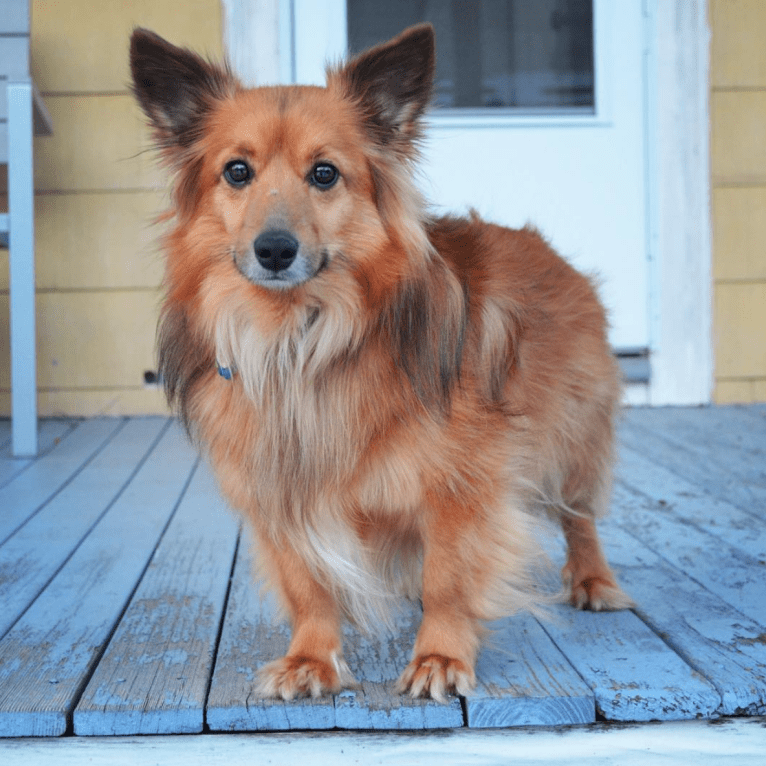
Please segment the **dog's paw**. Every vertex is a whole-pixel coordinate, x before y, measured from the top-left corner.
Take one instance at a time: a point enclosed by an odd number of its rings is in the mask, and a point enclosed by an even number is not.
[[[259,697],[280,698],[288,701],[300,697],[319,697],[325,694],[336,694],[343,688],[355,688],[357,684],[344,660],[333,655],[331,663],[317,658],[300,656],[286,656],[269,663],[259,670],[256,693]]]
[[[623,591],[612,577],[593,576],[580,578],[575,578],[570,570],[566,566],[562,572],[562,579],[565,589],[569,595],[569,601],[576,609],[598,611],[613,611],[631,608],[634,604],[633,600]]]
[[[416,656],[407,666],[397,682],[395,690],[399,693],[409,693],[413,698],[422,697],[430,697],[442,703],[448,703],[447,694],[468,694],[475,685],[475,675],[472,667],[460,660],[436,654]]]

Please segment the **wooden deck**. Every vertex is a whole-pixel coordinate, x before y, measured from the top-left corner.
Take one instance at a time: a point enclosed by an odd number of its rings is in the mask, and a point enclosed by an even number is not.
[[[10,424],[0,421],[0,737],[37,737],[347,729],[399,730],[572,725],[595,722],[675,721],[766,714],[766,406],[626,411],[621,430],[621,457],[613,513],[601,526],[608,554],[637,607],[632,611],[596,614],[555,606],[550,620],[539,622],[525,614],[496,624],[493,644],[478,659],[479,686],[474,695],[444,705],[394,696],[390,686],[406,662],[417,624],[415,609],[401,611],[397,635],[361,636],[348,629],[346,653],[363,689],[313,701],[260,701],[251,692],[255,669],[288,646],[288,630],[272,624],[272,603],[261,603],[250,579],[249,549],[209,476],[175,421],[160,418],[53,420],[40,423],[41,456],[32,461],[9,458]],[[551,557],[561,557],[558,542]]]

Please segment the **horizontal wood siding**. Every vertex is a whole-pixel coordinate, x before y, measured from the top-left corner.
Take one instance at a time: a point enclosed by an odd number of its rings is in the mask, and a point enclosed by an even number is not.
[[[129,3],[110,0],[95,3],[90,0],[69,0],[65,3],[52,4],[47,0],[32,0],[32,72],[40,91],[48,93],[106,93],[125,92],[130,78],[127,53],[129,36],[134,26],[144,26],[180,45],[187,46],[217,58],[222,56],[221,9],[218,0],[185,0],[182,6],[169,0],[133,0]]]
[[[766,314],[763,307],[766,294],[766,144],[764,137],[766,115],[766,4],[757,0],[710,0],[711,33],[711,139],[714,300],[714,337],[716,360],[716,401],[766,401]]]
[[[128,290],[156,290],[162,279],[162,261],[157,242],[163,228],[154,223],[158,213],[166,206],[166,194],[162,192],[128,192],[119,196],[99,191],[92,193],[37,195],[35,207],[37,248],[44,253],[55,253],[55,257],[38,259],[36,273],[37,288],[41,291]],[[8,291],[8,250],[0,250],[0,291]],[[92,221],[98,221],[101,225],[93,226]]]
[[[167,204],[165,176],[156,169],[143,119],[129,92],[128,42],[134,26],[150,27],[173,41],[220,58],[222,54],[222,21],[220,0],[191,0],[181,8],[168,0],[142,0],[132,3],[76,1],[57,3],[34,0],[32,6],[31,69],[52,118],[54,135],[35,139],[35,206],[39,410],[42,415],[74,415],[166,413],[168,409],[156,387],[144,386],[143,372],[156,369],[154,339],[163,263],[155,245],[163,230],[152,223]],[[8,252],[0,249],[0,415],[11,411],[8,372]],[[5,177],[0,177],[0,211],[7,209]]]

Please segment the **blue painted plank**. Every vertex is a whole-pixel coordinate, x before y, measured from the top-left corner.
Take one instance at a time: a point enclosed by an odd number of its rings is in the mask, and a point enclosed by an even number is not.
[[[615,495],[620,506],[619,523],[656,553],[697,581],[735,608],[761,625],[766,626],[766,603],[764,583],[764,559],[751,556],[722,539],[676,517],[672,512],[660,506],[652,507],[649,501],[618,486],[615,490]],[[766,525],[762,524],[758,533],[762,541],[766,536]],[[752,524],[757,530],[758,521],[754,519]],[[757,538],[751,545],[760,547]]]
[[[682,720],[713,716],[721,705],[720,697],[712,685],[703,679],[674,652],[644,623],[632,611],[602,612],[579,611],[562,604],[555,608],[554,619],[543,624],[544,628],[594,693],[598,712],[607,720],[618,721]]]
[[[373,635],[365,635],[347,625],[344,634],[344,652],[351,671],[362,687],[358,690],[346,690],[337,695],[335,702],[336,727],[346,729],[408,729],[451,728],[463,726],[464,722],[460,699],[451,696],[447,704],[397,694],[393,688],[396,680],[408,663],[420,620],[420,609],[413,604],[405,602],[396,616],[393,634],[383,629]]]
[[[4,509],[0,516],[0,541],[3,541],[68,483],[79,470],[92,458],[123,424],[124,420],[112,418],[98,418],[84,421],[64,440],[47,455],[36,460],[21,474],[0,489],[0,508]]]
[[[332,698],[328,696],[316,699],[301,699],[288,702],[282,700],[260,699],[254,696],[257,668],[285,654],[289,644],[289,628],[276,619],[277,608],[271,595],[261,599],[252,577],[253,565],[247,533],[243,530],[243,539],[237,556],[215,668],[207,704],[207,723],[212,731],[248,731],[304,729],[328,729],[335,726],[335,710]]]
[[[51,449],[57,445],[77,427],[80,421],[75,419],[61,418],[46,418],[38,421],[38,457],[48,453]]]
[[[682,720],[714,716],[721,703],[720,696],[712,685],[700,676],[631,610],[611,612],[596,612],[576,610],[567,604],[551,606],[552,618],[540,621],[543,628],[594,694],[598,713],[608,721]],[[549,554],[552,561],[558,566],[563,562],[563,549],[551,540]],[[612,559],[612,551],[606,546],[607,559]],[[608,523],[601,523],[602,532],[610,527]]]
[[[46,418],[38,420],[38,458],[47,453],[78,426],[81,420],[73,418]],[[10,429],[7,421],[0,421],[0,458],[12,458],[10,442]],[[3,440],[3,435],[7,433],[7,439]],[[16,459],[20,462],[24,462],[24,459]],[[6,424],[5,428],[1,428],[4,422]]]
[[[537,622],[529,615],[521,614],[489,625],[493,630],[488,647],[481,652],[476,669],[478,682],[476,690],[465,699],[468,726],[474,728],[525,726],[559,726],[595,722],[595,696]]]
[[[0,601],[3,605],[0,615],[0,638],[4,635],[66,561],[99,518],[120,493],[169,421],[163,418],[130,420],[72,481],[0,547]]]
[[[625,420],[630,424],[662,434],[673,441],[686,444],[739,473],[753,471],[754,477],[762,482],[766,477],[766,421],[753,406],[709,406],[705,407],[677,407],[632,409],[625,412]]]
[[[105,653],[74,712],[73,719],[75,734],[82,735],[175,734],[202,732],[204,723],[204,704],[213,665],[215,648],[238,538],[238,523],[223,502],[207,464],[198,469]]]
[[[621,425],[619,434],[621,443],[648,458],[653,462],[667,468],[716,497],[731,503],[743,510],[762,514],[762,509],[766,507],[766,485],[746,480],[729,465],[725,464],[722,457],[726,450],[721,450],[720,455],[705,452],[699,446],[672,440],[672,432],[654,431],[626,421]]]
[[[34,459],[28,458],[4,458],[0,457],[0,488],[25,470],[32,463]]]
[[[766,524],[750,510],[743,510],[709,494],[699,487],[634,451],[623,446],[620,452],[618,471],[619,481],[634,496],[631,502],[616,503],[613,517],[619,521],[625,514],[629,517],[639,497],[645,497],[653,515],[659,524],[665,515],[696,526],[738,548],[755,558],[766,561]]]
[[[61,419],[47,419],[39,421],[38,427],[38,457],[46,454],[72,431],[76,426],[76,421]],[[0,488],[6,484],[34,462],[35,458],[11,458],[10,437],[10,429],[8,429],[8,442],[0,447]],[[0,444],[2,444],[2,431],[0,431]]]
[[[614,526],[605,530],[604,538],[622,585],[637,603],[636,611],[689,665],[713,684],[723,701],[718,711],[720,715],[759,714],[766,712],[766,632],[763,627],[735,610],[728,604],[676,569],[645,547],[634,537],[618,527]]]
[[[13,737],[63,735],[80,691],[92,670],[154,550],[159,539],[185,488],[197,457],[177,423],[172,425],[129,485],[45,590],[0,643],[0,736]]]

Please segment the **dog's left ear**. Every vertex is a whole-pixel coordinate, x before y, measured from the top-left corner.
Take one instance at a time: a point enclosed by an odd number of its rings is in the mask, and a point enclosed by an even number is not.
[[[420,136],[419,121],[429,102],[433,85],[435,66],[434,34],[432,24],[419,24],[408,29],[398,36],[361,54],[339,69],[328,73],[328,85],[340,84],[346,96],[358,103],[369,130],[378,143],[404,149]]]

